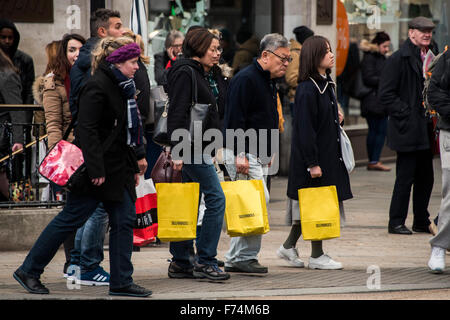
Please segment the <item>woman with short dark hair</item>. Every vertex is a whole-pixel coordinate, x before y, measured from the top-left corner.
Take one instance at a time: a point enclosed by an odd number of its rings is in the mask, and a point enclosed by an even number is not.
[[[330,76],[331,69],[334,65],[334,57],[328,40],[320,36],[314,36],[307,39],[303,45],[300,58],[299,83],[296,91],[291,149],[291,154],[287,193],[289,200],[288,219],[292,221],[292,228],[288,237],[283,245],[277,251],[278,256],[286,260],[295,267],[304,267],[304,263],[299,259],[296,244],[301,234],[301,226],[298,196],[298,190],[303,188],[336,185],[342,222],[344,217],[342,201],[352,198],[348,173],[342,158],[342,153],[340,141],[340,124],[343,118],[338,109],[335,93],[335,85]],[[312,250],[308,268],[313,269],[342,269],[342,264],[333,260],[322,251],[322,241],[312,241]]]
[[[170,278],[207,278],[211,280],[227,280],[230,276],[218,267],[216,258],[218,242],[220,237],[225,208],[225,198],[213,163],[211,154],[204,154],[202,142],[200,155],[191,145],[191,153],[192,157],[182,160],[173,153],[174,169],[182,170],[183,182],[198,182],[200,186],[200,194],[204,194],[205,205],[206,209],[204,215],[201,228],[198,229],[196,243],[198,262],[193,266],[189,258],[189,251],[194,241],[170,242],[170,251],[173,256],[168,272]],[[183,51],[184,57],[177,60],[168,72],[168,93],[170,104],[168,116],[168,132],[174,146],[181,141],[172,138],[172,133],[178,129],[183,129],[188,134],[190,130],[190,112],[195,95],[199,104],[209,104],[215,106],[202,126],[204,130],[211,129],[219,129],[219,115],[216,96],[214,79],[207,80],[207,75],[219,61],[221,50],[218,37],[204,28],[197,28],[188,32],[183,44]],[[193,92],[191,84],[194,79],[196,83],[197,92]],[[196,160],[201,159],[201,163],[197,165]]]

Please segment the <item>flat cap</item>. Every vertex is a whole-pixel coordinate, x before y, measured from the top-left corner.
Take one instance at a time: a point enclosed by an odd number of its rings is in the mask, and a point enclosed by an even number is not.
[[[433,23],[431,19],[421,16],[420,16],[413,19],[408,23],[408,27],[411,29],[433,29],[435,28],[435,24]]]

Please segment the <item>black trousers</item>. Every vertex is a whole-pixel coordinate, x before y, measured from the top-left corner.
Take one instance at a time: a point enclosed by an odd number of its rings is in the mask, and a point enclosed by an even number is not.
[[[420,227],[430,225],[428,207],[434,181],[433,162],[433,157],[431,149],[418,151],[410,152],[397,152],[396,169],[396,178],[390,206],[389,217],[389,226],[394,227],[405,224],[407,216],[411,190],[413,186],[413,215],[414,213],[413,226]]]

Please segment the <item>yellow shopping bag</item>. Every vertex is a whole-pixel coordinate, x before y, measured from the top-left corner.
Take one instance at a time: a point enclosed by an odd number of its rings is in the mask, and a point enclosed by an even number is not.
[[[303,238],[305,240],[322,240],[340,237],[340,216],[338,198],[335,186],[326,186],[322,187],[305,188],[298,190],[299,200],[299,207]]]
[[[239,180],[235,181],[229,181],[221,183],[226,199],[225,219],[227,228],[228,235],[232,237],[265,234],[270,230],[263,183],[261,180]]]
[[[157,197],[158,235],[159,240],[172,242],[196,239],[196,234],[199,199],[199,183],[158,183],[155,185]]]

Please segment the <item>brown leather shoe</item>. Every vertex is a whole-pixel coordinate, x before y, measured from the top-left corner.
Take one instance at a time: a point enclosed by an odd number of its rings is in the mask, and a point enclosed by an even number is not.
[[[375,164],[368,164],[367,166],[367,170],[382,171],[391,171],[391,168],[383,165],[381,162],[379,162]]]

